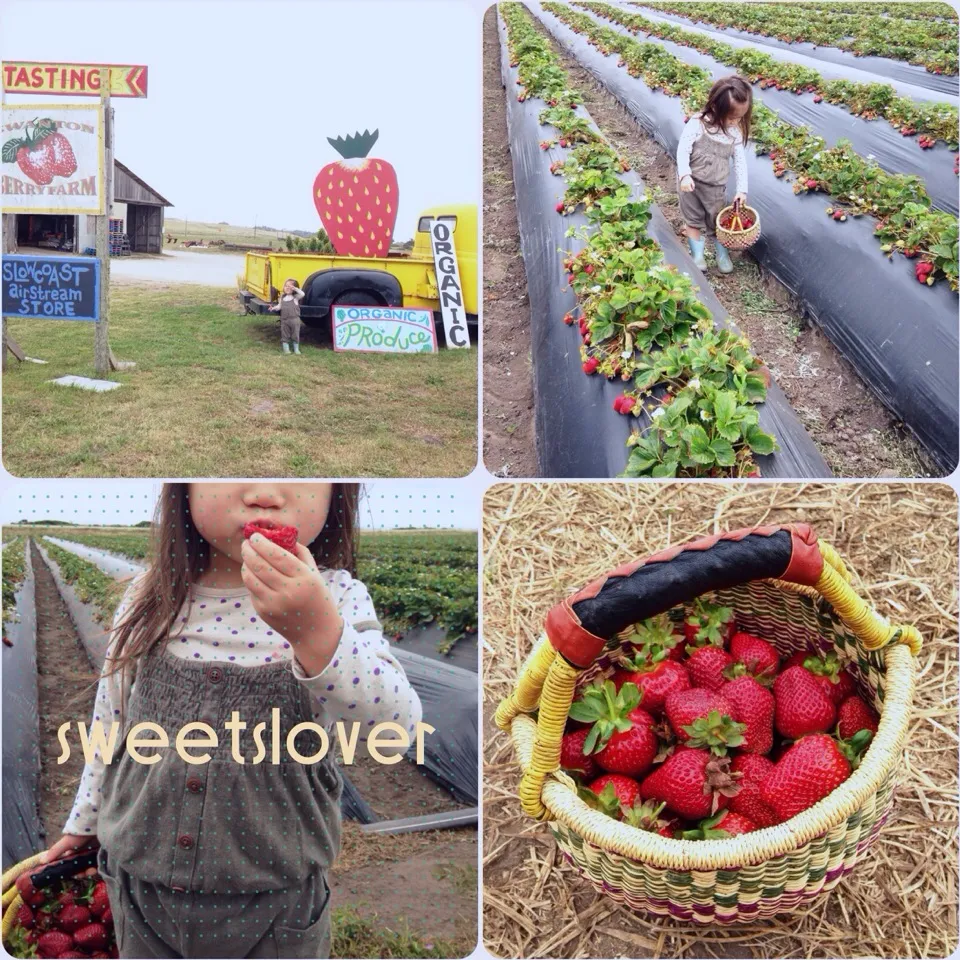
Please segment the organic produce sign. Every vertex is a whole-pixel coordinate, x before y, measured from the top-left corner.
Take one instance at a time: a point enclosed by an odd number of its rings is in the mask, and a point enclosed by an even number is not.
[[[430,230],[432,249],[447,346],[457,348],[470,348],[470,343],[454,241],[454,226],[448,218],[438,218],[431,222]]]
[[[332,309],[333,341],[335,351],[411,353],[437,352],[437,343],[432,310],[362,306],[338,305]]]
[[[104,141],[100,105],[58,105],[28,104],[2,107],[2,168],[2,210],[6,213],[49,213],[103,215],[104,210],[103,170],[104,166]]]
[[[367,156],[379,136],[378,130],[368,131],[343,138],[326,138],[343,159],[326,165],[318,174],[313,184],[313,199],[325,230],[336,252],[343,256],[366,257],[387,257],[394,233],[398,201],[398,188],[395,170],[387,161]]]
[[[100,74],[103,67],[109,68],[109,92],[112,97],[130,97],[145,98],[147,94],[147,67],[142,65],[23,62],[4,62],[3,67],[4,93],[22,93],[67,96],[100,96]]]
[[[2,266],[2,313],[8,317],[37,317],[53,319],[99,321],[100,287],[100,261],[96,258],[51,256],[4,255]]]

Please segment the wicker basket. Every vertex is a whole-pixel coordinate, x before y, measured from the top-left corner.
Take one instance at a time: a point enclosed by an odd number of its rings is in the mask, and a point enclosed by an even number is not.
[[[687,544],[618,568],[557,605],[548,614],[545,633],[524,665],[513,694],[500,704],[495,718],[500,729],[510,730],[522,771],[519,794],[523,810],[532,817],[547,821],[566,859],[600,891],[637,910],[705,924],[747,921],[787,911],[832,888],[858,863],[888,817],[911,712],[920,635],[914,627],[890,625],[859,598],[849,584],[850,575],[837,554],[805,525],[741,530]],[[783,824],[727,839],[695,841],[666,838],[628,825],[591,808],[577,794],[575,781],[559,769],[560,747],[569,708],[579,689],[601,674],[609,675],[629,625],[666,611],[679,622],[686,603],[704,595],[735,609],[737,627],[772,640],[784,656],[804,649],[835,650],[855,678],[859,693],[882,715],[878,731],[858,769],[826,798]]]
[[[716,233],[718,242],[728,249],[733,250],[745,250],[751,247],[760,238],[761,228],[759,213],[751,206],[736,204],[725,206],[716,217]],[[721,222],[728,212],[732,212],[737,215],[748,215],[752,217],[754,222],[749,228],[739,230],[729,229],[721,226]]]

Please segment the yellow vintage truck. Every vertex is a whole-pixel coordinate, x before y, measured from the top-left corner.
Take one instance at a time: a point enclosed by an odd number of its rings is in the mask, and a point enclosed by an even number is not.
[[[246,254],[243,288],[238,292],[246,313],[264,313],[278,299],[284,280],[293,278],[306,295],[301,303],[301,316],[306,326],[321,328],[329,337],[331,308],[339,304],[432,309],[439,343],[444,344],[444,331],[430,236],[430,221],[440,219],[451,222],[464,304],[471,340],[477,339],[478,262],[477,206],[452,204],[424,209],[419,216],[412,251],[408,253],[391,252],[386,258],[363,258],[311,253],[252,251]]]

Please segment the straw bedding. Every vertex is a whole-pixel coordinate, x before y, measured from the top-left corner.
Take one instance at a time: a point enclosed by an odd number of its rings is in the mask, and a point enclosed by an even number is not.
[[[484,941],[494,955],[505,957],[946,957],[957,947],[957,500],[951,488],[937,484],[701,484],[533,483],[494,486],[486,493],[484,511],[483,677],[484,681]],[[790,914],[752,924],[705,930],[673,920],[637,914],[598,894],[563,861],[547,828],[522,815],[516,795],[519,776],[510,739],[491,722],[497,703],[511,691],[519,667],[541,631],[545,613],[558,599],[619,563],[695,537],[751,525],[808,521],[855,571],[854,587],[881,615],[916,626],[925,638],[918,662],[917,696],[904,761],[904,775],[891,816],[864,862],[828,896]]]

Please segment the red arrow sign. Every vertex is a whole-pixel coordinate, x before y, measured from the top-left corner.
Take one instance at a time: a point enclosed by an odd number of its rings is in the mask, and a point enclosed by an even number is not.
[[[147,66],[140,65],[21,62],[7,61],[3,63],[3,88],[5,93],[36,94],[50,94],[62,96],[100,96],[100,70],[104,67],[109,67],[110,94],[114,97],[126,97],[143,98],[147,96]]]

